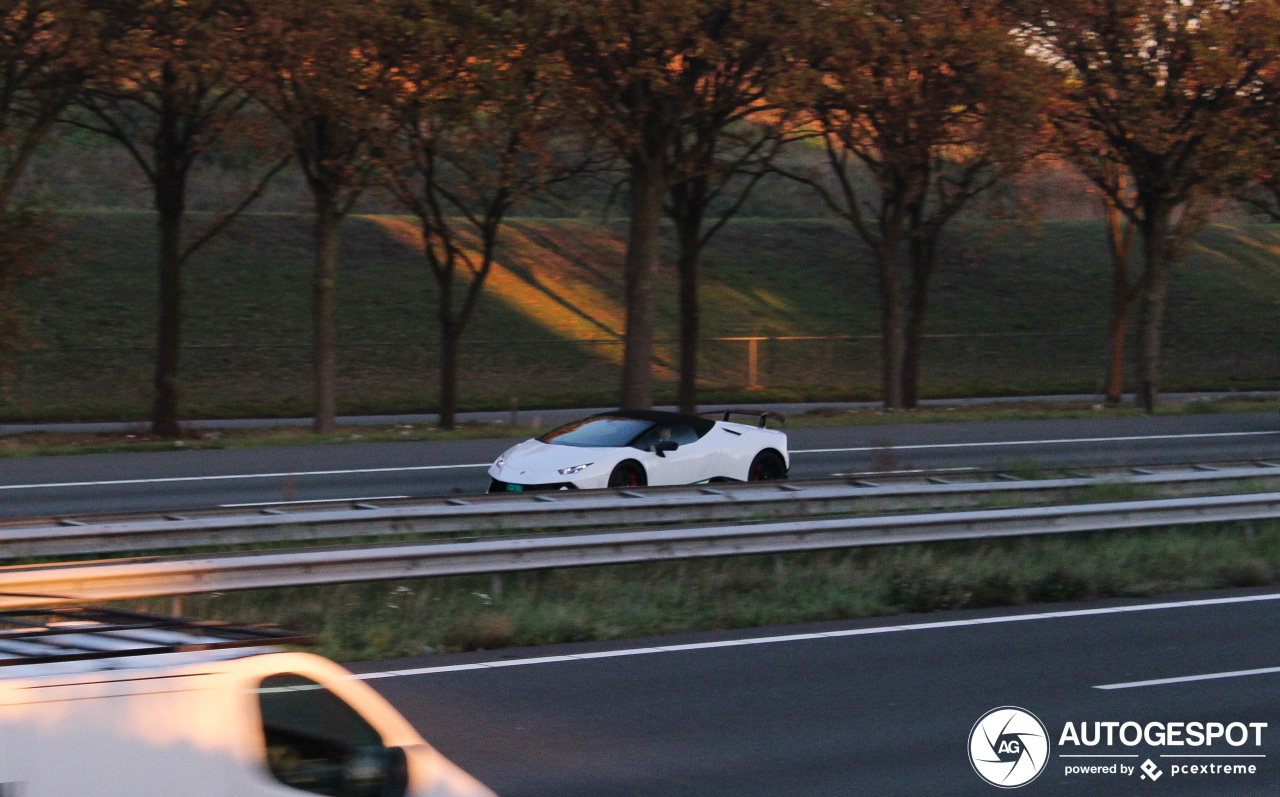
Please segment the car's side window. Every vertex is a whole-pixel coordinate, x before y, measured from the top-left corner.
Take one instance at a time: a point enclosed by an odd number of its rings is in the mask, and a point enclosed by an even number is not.
[[[297,674],[282,674],[265,677],[257,691],[266,749],[266,762],[271,775],[280,783],[303,792],[334,797],[381,797],[388,794],[403,794],[407,783],[403,751],[385,747],[379,733],[349,705],[317,682]]]
[[[656,443],[661,440],[660,431],[664,428],[660,425],[656,425],[651,427],[637,438],[632,444],[632,447],[645,451],[652,451]]]
[[[651,452],[659,442],[673,441],[682,446],[695,442],[699,439],[692,427],[684,423],[656,424],[638,440],[635,447]]]
[[[683,423],[676,423],[671,426],[671,434],[670,439],[683,446],[696,442],[699,438],[694,430],[690,425]]]

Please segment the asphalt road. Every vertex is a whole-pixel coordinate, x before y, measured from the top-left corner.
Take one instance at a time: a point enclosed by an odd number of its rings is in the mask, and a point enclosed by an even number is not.
[[[391,674],[368,681],[392,701],[439,750],[506,797],[617,797],[863,795],[995,795],[1002,791],[981,781],[968,760],[968,736],[976,721],[993,708],[1010,705],[1031,710],[1046,726],[1052,749],[1040,777],[1017,791],[1029,795],[1272,795],[1280,788],[1280,593],[1233,591],[1161,599],[1176,604],[1153,608],[1154,601],[966,612],[599,644],[427,657],[354,666],[358,671]],[[1126,745],[1079,747],[1058,744],[1066,722],[1173,722],[1266,723],[1259,745],[1230,746],[1220,739],[1209,747]],[[1132,775],[1065,775],[1071,764],[1140,767],[1149,758],[1160,772],[1155,782]],[[1254,764],[1253,775],[1174,775],[1173,765]],[[1273,667],[1268,673],[1106,689],[1099,686],[1222,673]],[[1171,758],[1167,755],[1258,755],[1254,758]],[[516,659],[550,659],[500,667],[467,667],[479,661],[512,665]],[[1063,758],[1063,754],[1122,755],[1127,758]],[[652,648],[683,644],[681,651]],[[753,638],[756,644],[723,644]]]
[[[223,506],[483,492],[488,483],[487,466],[516,438],[441,442],[416,442],[47,457],[0,460],[0,517],[72,516],[88,513],[177,510]],[[1280,458],[1280,417],[1273,413],[1253,413],[1013,422],[914,424],[850,427],[796,428],[789,431],[793,478],[815,478],[841,473],[928,468],[1003,468],[1034,464],[1047,466],[1128,465]]]

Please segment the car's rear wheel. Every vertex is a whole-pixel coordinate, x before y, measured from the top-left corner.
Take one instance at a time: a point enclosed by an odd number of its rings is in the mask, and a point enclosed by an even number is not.
[[[619,488],[645,486],[647,482],[646,473],[640,464],[631,460],[627,460],[618,464],[609,476],[608,487]]]
[[[781,479],[786,477],[786,466],[784,461],[778,453],[772,450],[766,450],[758,453],[751,463],[748,473],[748,481],[760,481]]]

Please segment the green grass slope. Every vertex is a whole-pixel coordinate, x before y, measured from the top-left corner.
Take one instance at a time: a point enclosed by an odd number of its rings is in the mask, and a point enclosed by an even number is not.
[[[1037,228],[971,223],[956,230],[947,243],[932,295],[923,383],[927,396],[1017,394],[1098,389],[1105,360],[1109,267],[1101,227],[1093,222],[1047,222]],[[729,224],[706,254],[702,289],[704,336],[858,336],[840,341],[766,341],[760,345],[759,390],[747,390],[747,343],[709,341],[703,347],[703,380],[707,398],[875,398],[878,379],[878,307],[864,252],[837,221],[741,219]],[[492,289],[486,292],[463,348],[462,402],[466,408],[505,408],[513,397],[524,407],[608,404],[616,399],[625,228],[617,222],[517,219],[511,223]],[[0,381],[0,419],[132,419],[146,416],[156,298],[153,219],[146,213],[104,212],[65,215],[60,270],[23,288],[30,344]],[[183,390],[186,417],[308,414],[309,410],[310,230],[306,216],[249,214],[191,261],[185,278]],[[405,220],[356,216],[344,226],[339,298],[340,408],[343,413],[428,410],[435,402],[437,350],[431,275],[404,233]],[[1175,389],[1280,388],[1280,229],[1263,225],[1217,226],[1201,234],[1186,266],[1175,274],[1168,316],[1167,387]],[[675,274],[666,266],[658,280],[659,335],[667,341],[677,334]],[[676,351],[673,341],[658,345],[658,388],[670,396]]]

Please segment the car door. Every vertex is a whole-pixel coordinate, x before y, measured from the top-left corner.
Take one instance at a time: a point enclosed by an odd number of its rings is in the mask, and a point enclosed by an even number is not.
[[[642,459],[650,485],[669,485],[688,484],[704,480],[714,475],[713,461],[716,450],[697,435],[690,425],[682,422],[657,424],[648,431],[641,442],[645,455]],[[674,441],[679,447],[660,456],[655,450],[656,444],[663,441]]]

